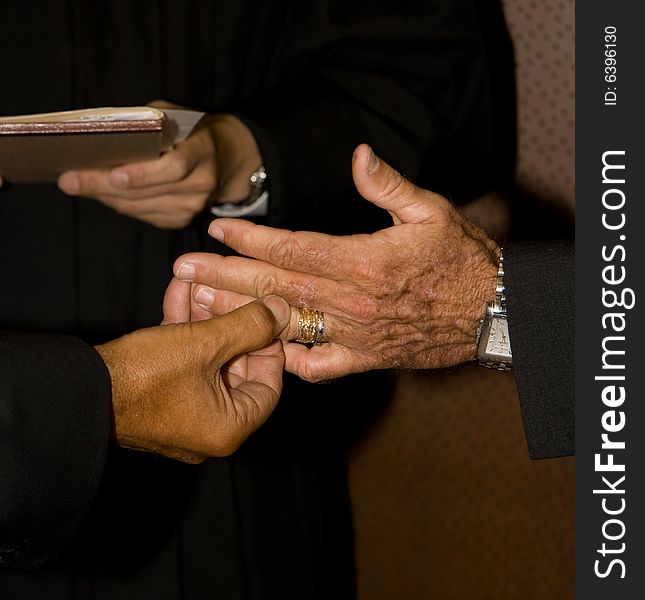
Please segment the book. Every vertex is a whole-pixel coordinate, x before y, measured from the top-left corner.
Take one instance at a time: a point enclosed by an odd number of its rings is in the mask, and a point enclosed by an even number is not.
[[[142,106],[138,107],[107,107],[7,117],[0,117],[0,176],[11,183],[35,183],[56,181],[61,173],[72,170],[110,168],[125,163],[156,158],[186,138],[204,114],[199,112],[174,109],[162,109]]]

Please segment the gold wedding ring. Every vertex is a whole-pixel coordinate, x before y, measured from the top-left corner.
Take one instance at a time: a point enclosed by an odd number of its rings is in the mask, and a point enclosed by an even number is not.
[[[301,308],[299,313],[298,328],[298,336],[295,341],[306,344],[319,344],[323,342],[324,336],[324,313],[313,309]]]

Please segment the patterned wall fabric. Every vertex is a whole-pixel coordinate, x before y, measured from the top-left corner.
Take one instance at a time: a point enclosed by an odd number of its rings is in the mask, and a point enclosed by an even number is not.
[[[522,187],[545,202],[564,208],[567,212],[574,213],[574,101],[575,97],[574,78],[574,0],[503,0],[505,14],[515,50],[518,106],[518,156],[517,179]]]
[[[445,600],[572,600],[574,596],[574,458],[530,462],[528,457],[513,376],[469,365],[443,372],[400,374],[392,401],[365,438],[355,446],[350,461],[350,483],[354,509],[359,600],[441,599]]]

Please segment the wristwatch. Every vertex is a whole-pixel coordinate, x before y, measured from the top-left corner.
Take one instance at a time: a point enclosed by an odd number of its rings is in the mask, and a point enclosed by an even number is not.
[[[495,300],[488,303],[485,317],[480,321],[477,337],[477,357],[479,364],[486,367],[503,371],[510,371],[513,363],[506,310],[503,258],[500,252],[500,258],[498,268]]]
[[[213,215],[219,217],[229,217],[266,216],[268,212],[268,203],[269,193],[267,187],[267,173],[265,167],[262,165],[249,177],[250,193],[248,197],[240,202],[219,204],[212,205],[210,210]]]

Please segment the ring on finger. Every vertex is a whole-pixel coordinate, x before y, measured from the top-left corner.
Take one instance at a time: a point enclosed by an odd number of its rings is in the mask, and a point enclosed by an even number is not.
[[[306,344],[321,344],[324,340],[325,325],[324,322],[324,313],[313,309],[305,308],[301,308],[299,312],[298,327],[298,336],[295,341]]]

